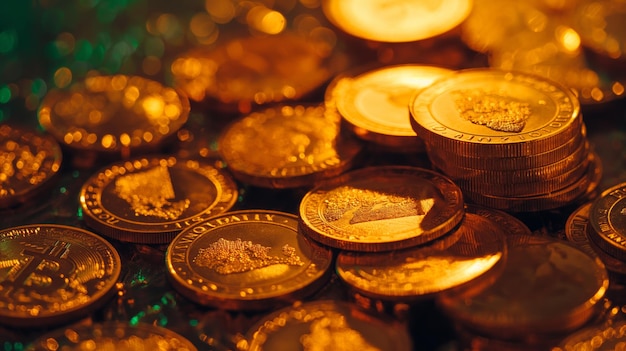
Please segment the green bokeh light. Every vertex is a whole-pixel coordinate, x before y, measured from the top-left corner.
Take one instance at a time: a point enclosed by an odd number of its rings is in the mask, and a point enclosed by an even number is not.
[[[9,102],[11,98],[11,91],[9,87],[5,85],[5,86],[0,87],[0,103],[4,104],[5,103]]]
[[[6,31],[0,32],[0,53],[7,53],[11,52],[15,49],[17,41],[18,40],[16,31],[12,30],[8,30]]]

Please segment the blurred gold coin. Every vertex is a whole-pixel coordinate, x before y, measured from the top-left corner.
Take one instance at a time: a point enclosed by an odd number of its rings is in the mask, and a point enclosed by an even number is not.
[[[286,32],[278,35],[254,36],[233,39],[209,50],[196,49],[183,53],[173,61],[171,68],[175,86],[183,91],[194,101],[206,101],[215,109],[249,113],[253,106],[279,102],[292,101],[300,99],[319,87],[347,65],[345,57],[334,48],[334,41],[314,40]]]
[[[236,184],[227,173],[202,161],[178,159],[170,156],[155,156],[146,158],[138,158],[109,165],[93,175],[83,184],[80,194],[80,203],[86,224],[101,234],[117,240],[139,243],[163,244],[168,243],[182,230],[210,217],[230,210],[237,200],[238,189]]]
[[[407,42],[430,38],[449,31],[461,23],[470,13],[472,6],[472,0],[455,0],[431,1],[405,0],[401,1],[373,0],[362,1],[352,0],[323,0],[322,6],[325,16],[340,29],[355,37],[381,42]]]
[[[76,83],[67,90],[52,90],[44,97],[39,112],[39,123],[63,145],[75,150],[105,153],[120,153],[127,157],[131,151],[144,150],[154,150],[164,139],[173,134],[187,121],[190,108],[188,99],[172,88],[164,86],[161,83],[137,76],[115,75],[111,76],[89,76],[82,82]]]
[[[264,317],[249,330],[245,349],[250,351],[273,350],[373,350],[400,351],[407,351],[412,350],[412,342],[404,326],[387,318],[379,317],[374,317],[361,310],[355,305],[339,301],[328,301],[324,300],[299,304],[276,311]]]
[[[569,90],[550,80],[530,74],[489,69],[469,69],[455,72],[429,86],[414,96],[409,104],[412,126],[430,149],[441,148],[461,155],[489,157],[518,157],[544,153],[561,146],[580,132],[582,123],[579,103],[575,95]]]
[[[237,179],[245,183],[261,187],[276,188],[292,188],[312,185],[318,181],[338,175],[350,168],[362,149],[362,145],[356,139],[340,135],[339,118],[333,113],[328,113],[322,105],[283,105],[252,113],[234,122],[221,133],[219,140],[219,150],[229,169]]]
[[[4,124],[0,128],[0,208],[6,208],[24,203],[39,193],[48,186],[60,170],[62,159],[62,154],[59,144],[49,135],[42,134],[35,131]]]
[[[421,246],[389,252],[366,253],[343,251],[339,253],[336,262],[336,273],[346,284],[367,297],[398,301],[409,301],[432,296],[437,293],[469,284],[479,285],[476,281],[487,275],[498,275],[492,272],[506,257],[505,236],[515,229],[506,226],[506,221],[519,226],[520,222],[516,220],[507,221],[511,216],[501,212],[493,213],[488,217],[476,214],[471,206],[457,228],[453,229],[454,233],[448,234],[453,239],[451,243],[442,246],[438,241],[447,239],[444,237]],[[501,221],[491,220],[495,216],[499,216]],[[525,227],[522,223],[521,228]]]
[[[128,323],[108,321],[104,323],[87,326],[67,327],[50,332],[42,336],[27,346],[26,351],[56,351],[60,350],[69,351],[102,350],[147,351],[196,351],[197,349],[188,339],[168,329],[154,325],[146,324],[138,324],[132,325]]]
[[[558,346],[551,349],[553,351],[585,351],[589,350],[598,351],[619,351],[626,350],[626,321],[616,321],[615,323],[600,325],[595,325],[587,327],[573,333],[565,338]]]
[[[364,72],[354,76],[340,76],[331,83],[326,91],[327,104],[334,105],[343,119],[350,127],[353,132],[362,139],[386,146],[397,148],[423,149],[423,142],[418,138],[410,123],[407,106],[413,94],[429,85],[434,81],[452,72],[451,70],[434,66],[406,64],[378,68]]]
[[[182,231],[169,245],[166,256],[168,275],[174,287],[184,296],[197,303],[223,309],[264,310],[302,298],[314,292],[321,287],[329,276],[332,257],[330,249],[321,246],[310,240],[298,232],[298,220],[296,216],[280,212],[261,210],[245,210],[226,213],[212,217]]]
[[[113,246],[101,237],[82,229],[62,225],[44,224],[33,224],[24,226],[8,228],[0,231],[0,290],[0,323],[13,327],[31,328],[45,326],[60,325],[87,315],[103,305],[115,292],[114,288],[119,278],[121,269],[121,259]]]
[[[395,166],[381,166],[356,170],[345,174],[310,190],[301,201],[299,210],[303,232],[314,239],[326,245],[345,250],[364,251],[372,252],[405,248],[433,240],[447,233],[461,221],[464,213],[462,192],[453,182],[443,175],[429,170],[413,167]]]
[[[602,0],[598,1],[591,1],[581,2],[573,13],[573,25],[579,35],[584,45],[601,54],[609,57],[613,59],[623,59],[626,55],[626,32],[624,29],[624,22],[626,19],[626,2],[619,0]]]
[[[585,324],[594,315],[596,305],[603,297],[608,287],[607,271],[601,261],[566,242],[545,237],[515,235],[508,237],[507,244],[508,249],[507,258],[502,274],[489,286],[482,290],[457,293],[449,292],[441,295],[439,301],[444,310],[455,320],[467,328],[495,338],[523,340],[533,336],[547,335],[558,333],[571,332]]]

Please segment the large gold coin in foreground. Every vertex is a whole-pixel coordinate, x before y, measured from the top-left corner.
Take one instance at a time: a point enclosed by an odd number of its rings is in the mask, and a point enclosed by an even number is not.
[[[332,256],[330,249],[321,246],[299,234],[297,217],[291,214],[264,210],[244,210],[227,213],[213,217],[184,230],[170,244],[167,251],[166,260],[170,281],[181,294],[198,303],[224,309],[269,309],[287,301],[293,301],[312,293],[322,285],[328,277]]]
[[[116,250],[106,241],[97,235],[81,229],[62,225],[41,224],[16,227],[0,231],[0,323],[22,327],[32,327],[65,323],[88,314],[105,303],[106,299],[112,295],[120,274],[121,260]]]
[[[430,241],[447,233],[460,222],[464,213],[462,192],[453,182],[443,175],[429,170],[414,167],[394,166],[382,166],[361,169],[347,173],[309,191],[302,200],[299,209],[303,231],[315,240],[330,246],[346,250],[363,251],[372,252],[405,248]]]

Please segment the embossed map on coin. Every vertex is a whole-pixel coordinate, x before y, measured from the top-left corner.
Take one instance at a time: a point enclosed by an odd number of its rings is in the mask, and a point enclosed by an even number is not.
[[[243,241],[238,238],[234,241],[221,238],[206,248],[200,249],[198,254],[193,260],[198,266],[210,268],[221,274],[241,273],[274,265],[282,264],[292,266],[301,266],[305,264],[296,253],[296,249],[288,244],[285,244],[282,248],[283,257],[277,256],[272,256],[270,253],[271,247],[264,246],[256,244],[251,241]]]
[[[366,232],[374,230],[380,231],[380,221],[385,221],[385,232],[404,231],[408,227],[418,227],[424,218],[437,203],[446,203],[441,194],[429,182],[423,182],[423,186],[399,186],[395,183],[381,183],[375,184],[368,182],[366,187],[360,188],[357,184],[339,187],[328,193],[323,210],[323,216],[329,223],[341,228],[350,227],[351,232]]]
[[[190,205],[190,199],[184,199],[177,201],[172,201],[176,197],[169,172],[167,167],[163,166],[159,166],[146,171],[130,174],[120,176],[115,182],[115,193],[129,204],[134,211],[135,215],[152,216],[168,220],[177,220]]]
[[[457,109],[461,117],[475,124],[486,126],[496,131],[509,132],[521,132],[526,124],[531,114],[530,106],[528,103],[517,100],[508,96],[502,92],[490,92],[479,89],[477,90],[462,90],[453,92],[452,97],[455,103]]]

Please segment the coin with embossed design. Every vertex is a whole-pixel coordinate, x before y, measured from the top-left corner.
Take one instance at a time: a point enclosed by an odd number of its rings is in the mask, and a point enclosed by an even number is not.
[[[450,179],[439,173],[415,167],[395,166],[382,166],[361,169],[350,172],[318,186],[309,191],[301,201],[299,210],[303,232],[315,240],[330,246],[346,250],[373,252],[405,248],[430,241],[447,233],[461,221],[464,215],[463,198],[461,191]]]
[[[486,208],[482,212],[489,212],[489,217],[478,214],[473,210],[477,206],[470,206],[461,223],[452,233],[430,243],[402,250],[376,253],[341,251],[336,259],[336,273],[349,286],[368,297],[387,300],[402,301],[410,301],[429,296],[468,284],[478,285],[480,280],[486,282],[489,275],[496,276],[496,267],[502,264],[506,253],[505,238],[509,233],[519,227],[522,233],[530,232],[521,222],[501,212],[490,212]],[[441,241],[451,239],[452,243],[441,245]],[[501,218],[499,222],[491,219],[495,216]],[[512,223],[511,227],[506,225]]]
[[[590,228],[589,232],[589,238],[601,248],[605,252],[618,259],[626,261],[626,183],[620,183],[604,191],[599,198],[594,200],[589,211]]]
[[[324,300],[297,304],[274,312],[264,317],[251,328],[246,335],[246,350],[252,351],[271,350],[381,350],[395,351],[407,351],[412,350],[412,343],[405,326],[396,321],[380,316],[375,317],[361,310],[357,306],[346,302]]]
[[[434,83],[414,96],[409,103],[412,126],[428,147],[445,149],[462,155],[488,157],[518,157],[544,153],[556,148],[574,137],[581,129],[582,121],[578,99],[571,91],[548,79],[526,73],[514,72],[492,69],[468,69],[456,72]]]
[[[330,111],[319,105],[283,105],[252,113],[233,123],[224,130],[220,136],[219,145],[220,152],[234,176],[241,181],[256,186],[274,188],[291,188],[311,185],[320,180],[338,175],[350,168],[363,147],[357,140],[346,135],[340,135],[339,118],[335,112]]]
[[[423,141],[417,137],[411,126],[407,106],[410,99],[415,92],[426,87],[436,80],[452,72],[451,70],[434,66],[405,64],[383,67],[367,71],[353,76],[347,75],[339,77],[332,82],[327,89],[325,98],[327,106],[334,106],[347,124],[358,137],[381,145],[400,149],[417,150],[424,150]]]
[[[553,351],[618,351],[626,349],[626,321],[618,320],[613,323],[608,323],[601,325],[592,325],[575,332],[568,336],[559,343],[559,346],[551,349]]]
[[[507,237],[507,258],[502,272],[492,284],[481,290],[449,291],[439,295],[439,304],[447,314],[467,328],[498,339],[523,340],[573,331],[582,326],[594,316],[598,304],[605,294],[609,284],[607,272],[602,262],[567,242],[546,237],[516,235]]]
[[[136,324],[132,325],[128,323],[110,321],[105,323],[86,326],[72,326],[59,329],[43,335],[26,347],[27,351],[56,351],[60,350],[67,351],[106,350],[142,351],[150,350],[155,351],[196,351],[197,349],[188,339],[168,329],[154,325],[146,324]]]
[[[615,258],[606,253],[591,240],[590,235],[597,235],[591,231],[593,230],[590,225],[590,220],[589,216],[592,202],[587,202],[579,207],[571,213],[566,222],[564,230],[565,239],[571,242],[593,257],[599,257],[606,267],[609,272],[615,274],[621,279],[626,276],[626,262]]]
[[[62,153],[59,145],[51,136],[5,124],[0,126],[0,208],[6,208],[23,203],[31,199],[47,186],[58,173],[62,160]]]
[[[332,254],[330,249],[317,244],[298,232],[298,218],[294,215],[280,212],[263,210],[241,210],[222,214],[198,223],[184,230],[169,244],[166,256],[168,275],[173,286],[184,296],[200,304],[226,309],[260,310],[275,307],[286,302],[293,301],[311,294],[321,287],[329,276]]]
[[[82,229],[62,225],[44,224],[35,224],[0,230],[0,299],[0,323],[20,327],[36,327],[62,324],[89,314],[106,302],[114,293],[121,269],[121,259],[113,246],[101,237]]]
[[[80,203],[85,222],[92,228],[101,234],[118,240],[139,243],[168,243],[182,230],[209,217],[230,210],[236,201],[238,192],[236,184],[227,173],[202,161],[179,159],[167,156],[139,158],[112,164],[94,174],[83,184],[80,194]]]

